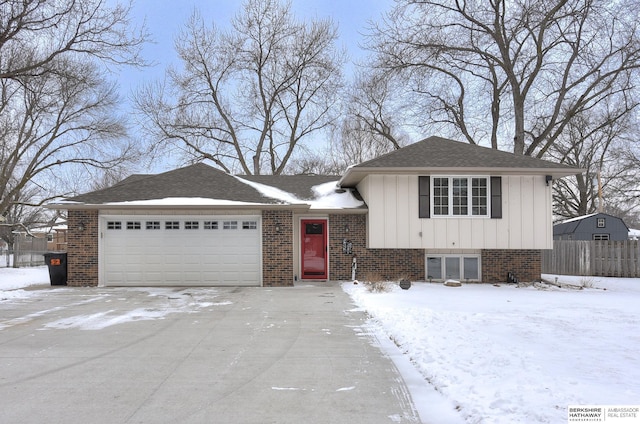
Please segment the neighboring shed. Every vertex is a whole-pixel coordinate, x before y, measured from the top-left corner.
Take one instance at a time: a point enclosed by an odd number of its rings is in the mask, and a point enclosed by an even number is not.
[[[605,213],[596,213],[587,215],[576,217],[554,225],[553,230],[553,236],[554,240],[603,240],[622,241],[628,239],[629,229],[622,219]]]

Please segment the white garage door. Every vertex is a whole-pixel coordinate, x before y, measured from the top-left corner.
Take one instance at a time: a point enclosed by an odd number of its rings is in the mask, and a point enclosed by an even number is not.
[[[101,258],[102,280],[105,285],[120,286],[259,286],[261,282],[261,229],[259,216],[101,216]]]

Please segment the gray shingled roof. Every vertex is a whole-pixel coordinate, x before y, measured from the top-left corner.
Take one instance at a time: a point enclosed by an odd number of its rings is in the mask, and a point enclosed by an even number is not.
[[[349,168],[340,181],[340,185],[346,187],[353,187],[365,176],[369,173],[386,172],[432,172],[465,171],[478,172],[486,170],[508,172],[532,172],[548,174],[556,176],[563,176],[580,173],[580,169],[528,156],[519,155],[467,143],[432,136],[423,140]]]
[[[144,200],[150,200],[179,197],[216,199],[263,204],[277,204],[281,202],[276,199],[264,196],[257,190],[249,185],[226,173],[205,164],[201,163],[159,174],[133,174],[111,187],[70,198],[64,200],[86,204],[100,204]],[[310,200],[316,198],[311,187],[332,181],[338,181],[339,176],[303,175],[253,175],[240,177],[242,179],[278,188],[292,194],[302,200]]]
[[[65,200],[87,204],[99,204],[131,201],[160,199],[176,197],[220,199],[242,202],[275,204],[279,201],[264,196],[255,189],[224,172],[204,164],[197,164],[155,175],[134,175],[109,188],[73,197]]]
[[[547,161],[528,156],[520,155],[462,142],[442,138],[433,136],[374,159],[367,161],[355,166],[354,168],[372,168],[383,167],[387,168],[426,167],[449,168],[481,167],[496,168],[534,168],[538,169],[545,168],[553,169],[562,168],[573,169],[568,166]]]

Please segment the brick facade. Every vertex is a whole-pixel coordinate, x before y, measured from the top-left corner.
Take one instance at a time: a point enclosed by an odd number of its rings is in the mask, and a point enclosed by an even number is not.
[[[67,222],[68,226],[67,247],[67,284],[70,286],[98,286],[98,210],[76,210],[70,209],[68,212]],[[84,229],[80,230],[81,225]]]
[[[357,254],[357,264],[356,279],[377,278],[396,281],[403,277],[415,281],[425,279],[425,261],[423,249],[366,249],[366,214],[335,214],[329,216],[329,239],[330,265],[330,279],[335,280],[351,280],[352,255],[343,253],[342,243],[344,239],[350,240],[353,246],[353,254]]]
[[[496,249],[494,250],[483,250],[481,254],[482,278],[482,283],[502,283],[507,281],[507,275],[510,271],[517,277],[519,281],[528,282],[539,281],[541,277],[541,272],[542,250],[527,250],[529,249],[517,250]]]
[[[425,281],[425,255],[423,249],[366,249],[366,214],[331,214],[329,218],[329,231],[328,240],[330,271],[330,278],[335,281],[351,279],[352,262],[353,254],[357,255],[357,266],[356,279],[379,278],[396,281],[403,277],[414,281]],[[294,264],[294,246],[293,233],[294,227],[293,212],[285,210],[264,210],[262,214],[263,287],[293,286]],[[70,209],[68,213],[68,272],[67,285],[72,286],[98,286],[98,210],[76,210]],[[536,281],[540,279],[542,250],[503,250],[483,250],[481,254],[482,276],[482,283],[504,283],[507,278],[507,273],[511,272],[521,281]],[[352,243],[352,254],[343,254],[343,242],[346,238]],[[81,224],[85,229],[79,231]]]
[[[262,215],[262,254],[263,286],[275,287],[276,286],[293,286],[293,265],[294,261],[293,246],[293,215],[292,211],[282,210],[263,210]]]

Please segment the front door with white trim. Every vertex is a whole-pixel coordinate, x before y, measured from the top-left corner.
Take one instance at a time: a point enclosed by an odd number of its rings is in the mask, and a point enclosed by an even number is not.
[[[328,264],[327,227],[327,219],[305,219],[301,221],[301,271],[302,279],[328,279]]]

